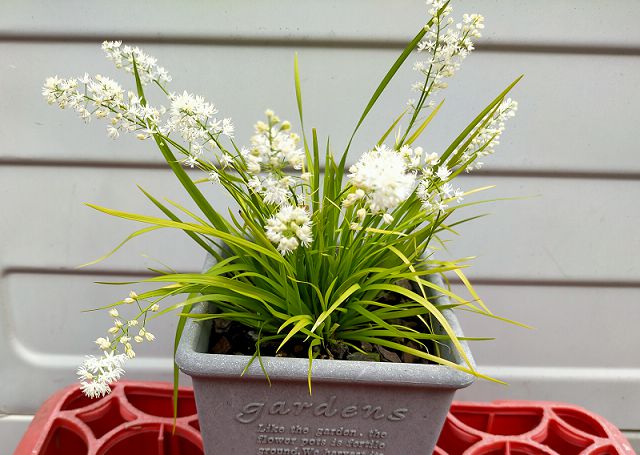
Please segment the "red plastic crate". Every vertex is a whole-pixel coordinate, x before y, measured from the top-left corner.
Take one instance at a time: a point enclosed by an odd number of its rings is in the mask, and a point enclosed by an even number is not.
[[[167,383],[137,382],[122,382],[114,386],[111,394],[98,400],[92,400],[83,396],[77,386],[68,387],[53,395],[40,409],[25,434],[14,455],[120,455],[134,453],[148,455],[203,455],[193,391],[189,388],[181,388],[175,433],[173,433],[172,386]],[[562,455],[626,455],[636,453],[618,429],[601,417],[579,407],[563,403],[520,401],[504,401],[491,403],[455,402],[448,416],[434,454],[441,455],[557,454]]]

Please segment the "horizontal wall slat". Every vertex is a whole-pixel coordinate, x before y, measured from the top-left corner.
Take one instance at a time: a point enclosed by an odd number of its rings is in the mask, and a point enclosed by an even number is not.
[[[14,453],[14,452],[24,433],[31,422],[32,418],[31,416],[25,416],[17,415],[15,416],[0,416],[0,447],[8,454]]]
[[[477,290],[495,314],[515,319],[536,327],[529,330],[479,316],[460,313],[466,336],[496,336],[496,341],[472,342],[472,349],[481,371],[511,383],[509,387],[497,386],[481,380],[458,397],[475,400],[513,399],[559,400],[573,402],[599,412],[622,428],[637,428],[640,424],[637,414],[636,392],[640,383],[640,367],[635,351],[640,339],[635,325],[639,317],[638,289],[595,289],[504,286],[478,286]],[[48,395],[63,385],[74,381],[73,371],[83,355],[95,351],[92,340],[101,335],[109,325],[109,317],[103,312],[81,313],[81,309],[110,302],[120,297],[122,288],[92,284],[86,276],[46,276],[35,274],[16,274],[3,278],[5,310],[0,316],[0,324],[11,329],[2,331],[2,345],[12,353],[11,369],[29,377],[29,386],[38,393],[13,400],[4,387],[0,392],[5,412],[32,413]],[[171,363],[167,355],[171,350],[174,318],[168,315],[151,323],[149,329],[158,337],[156,342],[137,348],[138,357],[127,365],[128,378],[170,377]],[[597,394],[587,395],[583,391],[607,388],[610,400],[603,406]],[[5,363],[3,377],[13,374]],[[572,390],[577,380],[582,384],[579,391]]]
[[[492,313],[532,326],[528,329],[463,311],[458,313],[467,336],[496,337],[493,341],[473,342],[471,346],[478,365],[544,368],[640,368],[640,357],[636,354],[640,343],[640,332],[635,328],[640,318],[640,288],[593,288],[529,286],[480,285],[473,286]],[[455,292],[472,299],[462,286],[456,285]],[[615,355],[611,355],[615,346]]]
[[[79,275],[42,275],[34,274],[11,274],[4,277],[7,299],[6,304],[11,336],[26,349],[39,354],[53,356],[59,355],[72,356],[94,355],[100,353],[93,341],[98,337],[107,335],[107,330],[112,324],[112,319],[105,310],[86,312],[86,311],[112,304],[128,296],[130,290],[135,290],[140,293],[153,287],[144,284],[123,286],[96,284],[97,280],[115,282],[130,281],[141,278],[128,276],[115,276],[104,279]],[[149,331],[157,335],[156,341],[133,346],[143,358],[159,358],[168,359],[173,349],[173,332],[177,318],[175,314],[154,320],[149,326]],[[121,319],[125,321],[138,315],[139,309],[135,306],[120,306]],[[163,309],[182,300],[171,298],[162,302]],[[35,313],[40,317],[34,318]]]
[[[425,21],[426,9],[423,0],[402,0],[391,2],[381,0],[325,1],[321,2],[286,0],[275,3],[264,0],[245,2],[211,1],[204,3],[193,0],[176,3],[171,0],[130,2],[115,0],[107,4],[77,0],[65,0],[64,4],[33,1],[8,0],[3,3],[3,13],[0,17],[0,37],[86,36],[101,39],[107,36],[142,36],[154,39],[178,38],[307,40],[311,39],[333,41],[357,39],[383,42],[391,40],[407,41]],[[632,0],[619,0],[614,5],[602,0],[585,3],[579,0],[542,0],[534,2],[523,0],[498,1],[492,0],[466,0],[453,2],[458,15],[464,12],[480,12],[487,17],[487,43],[546,44],[552,43],[567,46],[598,46],[639,47],[640,33],[634,20],[640,13],[640,5]]]
[[[449,257],[479,256],[470,270],[470,275],[482,278],[522,280],[638,281],[640,260],[629,252],[640,250],[640,239],[636,234],[635,222],[640,216],[640,206],[628,202],[640,197],[638,185],[625,181],[599,181],[533,178],[523,179],[504,177],[465,177],[458,183],[466,190],[494,184],[498,187],[470,198],[466,201],[504,197],[530,197],[524,200],[497,202],[459,212],[458,219],[487,212],[493,215],[456,228],[462,234],[459,238],[451,234],[442,237],[448,242]],[[4,222],[0,224],[0,235],[12,242],[0,245],[0,262],[5,267],[71,268],[101,256],[142,225],[108,217],[82,205],[85,201],[128,211],[149,214],[158,213],[134,185],[139,183],[157,197],[167,197],[191,207],[185,194],[168,171],[112,169],[76,169],[69,173],[56,168],[0,167],[0,179],[3,183],[3,197],[0,201]],[[147,266],[157,266],[157,262],[140,256],[145,254],[179,269],[195,270],[201,266],[201,252],[186,235],[178,232],[162,231],[136,239],[100,266],[109,269],[141,270]],[[216,185],[208,184],[202,188],[218,210],[225,213],[232,201]]]
[[[635,106],[640,104],[640,59],[630,56],[606,56],[500,53],[478,53],[471,56],[445,92],[435,99],[446,98],[446,103],[418,143],[431,151],[441,151],[500,90],[521,73],[526,75],[512,95],[520,102],[520,112],[508,125],[496,154],[485,161],[488,170],[568,173],[583,172],[640,176],[640,167],[635,140]],[[96,44],[0,44],[4,64],[0,69],[4,101],[0,107],[0,133],[4,139],[0,152],[0,163],[44,160],[109,161],[120,163],[160,162],[160,155],[152,145],[127,136],[114,141],[106,138],[106,125],[98,120],[85,125],[72,112],[64,112],[45,103],[40,93],[43,81],[49,75],[80,75],[86,71],[115,76],[129,88],[133,88],[130,75],[113,70]],[[184,89],[204,95],[218,106],[222,116],[231,116],[237,128],[236,137],[239,144],[248,146],[253,125],[267,107],[272,108],[299,130],[291,70],[294,48],[281,48],[170,46],[148,46],[149,50],[164,62],[174,75],[173,89],[180,91]],[[340,154],[361,111],[382,75],[398,53],[391,50],[349,50],[305,49],[300,54],[306,125],[317,127],[322,143],[329,135],[336,154]],[[413,93],[408,88],[415,79],[415,73],[407,68],[390,87],[363,126],[352,147],[352,161],[377,140]],[[159,105],[164,100],[153,91],[151,98]]]
[[[495,341],[472,342],[473,354],[479,365],[508,365],[516,367],[585,368],[640,368],[640,359],[636,354],[640,339],[640,331],[634,330],[640,317],[640,289],[595,288],[585,289],[573,287],[564,288],[537,286],[491,286],[482,285],[474,287],[494,314],[529,325],[534,328],[528,329],[463,311],[459,314],[468,337],[496,337]],[[12,336],[26,349],[40,354],[75,356],[98,352],[93,342],[98,336],[106,336],[106,331],[111,325],[111,319],[105,310],[89,312],[84,311],[108,305],[123,298],[133,289],[140,293],[152,287],[146,284],[115,286],[94,283],[95,278],[78,275],[46,275],[31,273],[27,274],[12,274],[3,278],[6,289],[6,314]],[[137,346],[142,358],[168,358],[173,346],[172,334],[176,319],[171,315],[150,321],[149,330],[158,336],[155,342]],[[125,320],[137,314],[137,308],[120,306],[121,319]],[[166,308],[180,300],[168,299],[161,302],[161,308]],[[109,277],[107,281],[130,281],[132,277]],[[460,295],[470,297],[459,285],[454,288]],[[611,346],[616,346],[616,357],[610,356]],[[621,365],[620,358],[627,360]]]

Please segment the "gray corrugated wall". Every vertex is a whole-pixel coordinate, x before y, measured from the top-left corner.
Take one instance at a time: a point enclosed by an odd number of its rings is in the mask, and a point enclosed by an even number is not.
[[[121,298],[129,289],[91,285],[91,281],[139,277],[146,267],[158,264],[142,253],[182,269],[198,269],[201,254],[180,236],[162,232],[137,241],[105,263],[79,271],[73,267],[100,256],[133,230],[132,225],[99,215],[81,204],[85,202],[153,214],[134,186],[139,183],[156,195],[186,201],[150,144],[127,138],[114,142],[106,138],[103,124],[82,125],[71,112],[61,112],[43,102],[39,91],[45,76],[98,72],[127,80],[102,58],[99,43],[106,38],[137,43],[161,60],[174,76],[173,88],[203,94],[236,122],[238,141],[246,143],[252,124],[268,106],[297,124],[291,70],[294,51],[299,51],[307,121],[340,148],[381,75],[424,20],[422,1],[222,1],[52,2],[5,0],[0,7],[0,375],[0,453],[10,452],[33,413],[51,392],[74,381],[73,369],[108,323],[107,317],[79,312]],[[465,188],[496,184],[489,197],[536,196],[486,207],[493,215],[463,228],[461,239],[452,238],[450,256],[479,256],[469,274],[493,311],[537,327],[531,331],[465,316],[466,333],[477,336],[496,335],[498,341],[475,345],[475,354],[484,371],[510,382],[509,388],[480,382],[458,396],[467,400],[522,399],[569,401],[592,409],[626,430],[640,430],[640,291],[637,223],[640,216],[640,165],[637,135],[640,75],[640,3],[633,1],[482,0],[453,2],[457,13],[479,11],[487,17],[486,35],[450,85],[445,106],[421,144],[435,151],[499,90],[522,72],[526,77],[514,92],[521,110],[509,126],[495,157],[488,160],[486,170],[463,180]],[[400,110],[414,74],[405,70],[372,113],[353,150],[360,153]],[[171,320],[157,330],[160,340],[131,363],[129,378],[170,379]],[[228,201],[211,187],[207,192],[221,209]]]

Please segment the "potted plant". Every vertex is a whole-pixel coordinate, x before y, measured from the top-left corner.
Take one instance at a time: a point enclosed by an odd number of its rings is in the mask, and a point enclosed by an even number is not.
[[[103,355],[89,358],[77,369],[83,391],[92,398],[105,395],[124,372],[124,363],[135,356],[134,345],[155,340],[150,328],[153,319],[170,312],[180,312],[176,334],[175,361],[193,380],[207,453],[306,454],[380,454],[431,453],[456,388],[467,386],[475,376],[490,379],[478,372],[452,309],[459,307],[492,317],[462,272],[465,261],[443,261],[432,256],[441,233],[464,221],[453,216],[459,209],[478,202],[462,202],[466,196],[486,188],[464,191],[452,185],[457,175],[480,168],[482,158],[492,153],[507,119],[515,113],[516,103],[507,96],[519,78],[490,101],[443,151],[427,153],[416,143],[443,104],[432,101],[469,53],[483,26],[482,15],[464,15],[461,23],[454,26],[448,1],[428,0],[430,19],[394,62],[365,107],[346,148],[337,159],[328,140],[322,144],[316,130],[306,131],[297,58],[294,62],[294,80],[302,138],[292,132],[292,126],[268,109],[246,148],[235,144],[231,119],[218,117],[215,107],[198,95],[169,92],[170,74],[141,49],[110,40],[102,44],[108,59],[134,76],[135,90],[127,91],[109,77],[47,78],[42,93],[50,103],[74,109],[86,121],[94,117],[108,120],[107,134],[114,139],[126,132],[154,143],[201,213],[197,214],[176,203],[164,203],[140,189],[164,217],[141,215],[90,205],[101,212],[145,224],[122,242],[164,227],[181,230],[200,246],[208,259],[202,273],[163,273],[144,281],[159,285],[155,290],[130,294],[119,302],[103,307],[113,319],[113,327],[95,341]],[[393,76],[417,48],[419,60],[413,64],[420,80],[412,86],[417,95],[351,167],[346,167],[352,139]],[[223,217],[203,195],[198,185],[215,184],[233,197],[240,209]],[[440,277],[448,272],[456,274],[469,291],[471,299],[456,295]],[[168,100],[168,108],[152,105],[149,96],[151,85]],[[165,304],[165,298],[185,296],[179,303]],[[190,169],[204,171],[204,177],[194,179]]]

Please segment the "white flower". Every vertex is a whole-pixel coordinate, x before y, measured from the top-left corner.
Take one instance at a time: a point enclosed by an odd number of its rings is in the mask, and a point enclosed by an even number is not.
[[[289,133],[288,130],[282,130],[274,126],[266,131],[262,131],[262,127],[259,122],[255,127],[256,133],[251,139],[252,148],[247,158],[252,162],[253,169],[264,170],[271,172],[279,171],[287,167],[291,167],[295,169],[301,169],[304,164],[304,154],[303,150],[297,147],[300,138],[294,133]],[[250,172],[257,173],[250,169]]]
[[[136,355],[130,344],[129,344],[125,346],[125,354],[129,359],[133,359],[135,356]]]
[[[454,190],[452,185],[449,183],[445,183],[440,189],[442,194],[445,198],[449,198],[450,197],[454,194]]]
[[[81,364],[78,368],[76,372],[80,380],[84,381],[85,380],[92,380],[94,376],[92,372],[90,371],[89,370],[85,364]]]
[[[110,384],[118,381],[123,374],[124,374],[124,370],[119,367],[115,367],[112,369],[104,372],[101,378],[101,379],[104,384]]]
[[[122,46],[122,41],[106,41],[101,45],[108,59],[114,62],[117,68],[122,68],[129,72],[133,72],[134,61],[142,83],[145,84],[152,81],[156,81],[161,84],[171,81],[171,77],[163,67],[159,67],[155,58],[145,54],[139,47]]]
[[[110,370],[116,368],[122,367],[126,361],[126,357],[121,354],[116,354],[115,351],[103,351],[103,355],[98,361],[99,368]]]
[[[276,245],[281,254],[285,255],[290,252],[295,250],[301,244],[306,247],[311,244],[313,240],[310,216],[307,210],[301,207],[296,207],[288,205],[282,206],[277,214],[267,220],[266,233],[267,238]]]
[[[434,153],[436,152],[430,154],[425,157],[426,164],[430,166],[435,166],[437,165],[439,161],[439,157],[438,153]]]
[[[111,389],[107,383],[100,382],[96,381],[82,381],[80,385],[81,390],[87,397],[92,398],[99,398],[104,396],[110,393]]]
[[[462,156],[464,161],[469,163],[466,169],[467,172],[481,168],[483,163],[477,160],[478,157],[484,157],[494,153],[494,147],[499,144],[500,137],[505,128],[505,121],[515,116],[518,105],[516,101],[509,98],[502,101],[496,110],[492,113],[487,114],[481,123],[486,125],[479,129],[478,133],[464,151]]]
[[[227,153],[223,153],[219,158],[219,162],[222,167],[227,167],[233,164],[233,157]]]
[[[235,128],[230,118],[224,118],[222,122],[222,131],[221,129],[222,134],[228,137],[233,138],[233,135]]]
[[[439,179],[443,181],[447,179],[451,174],[451,170],[449,170],[445,164],[443,164],[439,166],[437,171],[436,174]]]
[[[194,168],[198,163],[198,160],[196,156],[192,155],[191,155],[185,160],[185,164],[187,164],[190,168]]]
[[[364,190],[360,189],[357,189],[353,192],[348,194],[344,200],[343,199],[342,205],[345,207],[349,207],[356,203],[357,201],[365,198],[366,194]]]
[[[115,308],[113,308],[109,310],[109,315],[114,318],[118,317],[119,315],[119,313],[117,309]]]
[[[416,181],[416,176],[414,172],[409,172],[406,161],[401,154],[383,145],[363,154],[357,163],[351,167],[349,178],[353,186],[364,191],[368,205],[372,212],[385,212],[394,208],[412,194]]]
[[[91,398],[96,398],[101,397],[111,392],[110,384],[116,382],[124,373],[123,366],[127,357],[122,354],[116,355],[114,351],[105,351],[99,359],[93,356],[87,356],[83,362],[76,371],[81,382],[80,387],[83,393]]]
[[[289,179],[285,178],[277,180],[270,176],[262,181],[262,192],[265,203],[271,203],[279,205],[283,205],[287,202],[289,193]]]
[[[118,129],[113,127],[114,126],[108,126],[107,129],[107,133],[109,138],[113,139],[117,139],[119,137],[119,133]]]
[[[110,341],[106,338],[101,337],[97,339],[96,338],[95,343],[101,348],[99,349],[105,350],[109,349],[111,345],[111,341]]]
[[[432,96],[439,90],[447,87],[446,78],[451,78],[460,67],[461,63],[474,48],[473,40],[481,36],[480,30],[484,29],[484,18],[477,14],[463,14],[463,21],[454,27],[449,27],[453,22],[452,18],[448,17],[451,12],[451,6],[443,7],[444,3],[440,0],[429,0],[426,4],[430,6],[429,12],[433,17],[432,29],[428,30],[423,41],[417,44],[418,52],[429,54],[426,59],[416,62],[413,67],[415,71],[419,72],[423,75],[424,79],[413,84],[412,89],[419,92],[425,92]],[[417,108],[412,102],[410,106]],[[429,103],[420,107],[428,107]]]
[[[169,113],[170,117],[166,125],[166,132],[177,131],[185,141],[193,145],[200,146],[211,143],[212,138],[217,138],[223,131],[222,122],[214,117],[218,112],[214,105],[205,101],[203,97],[191,94],[185,91],[180,95],[172,95]],[[227,119],[227,130],[231,125],[230,120]]]

